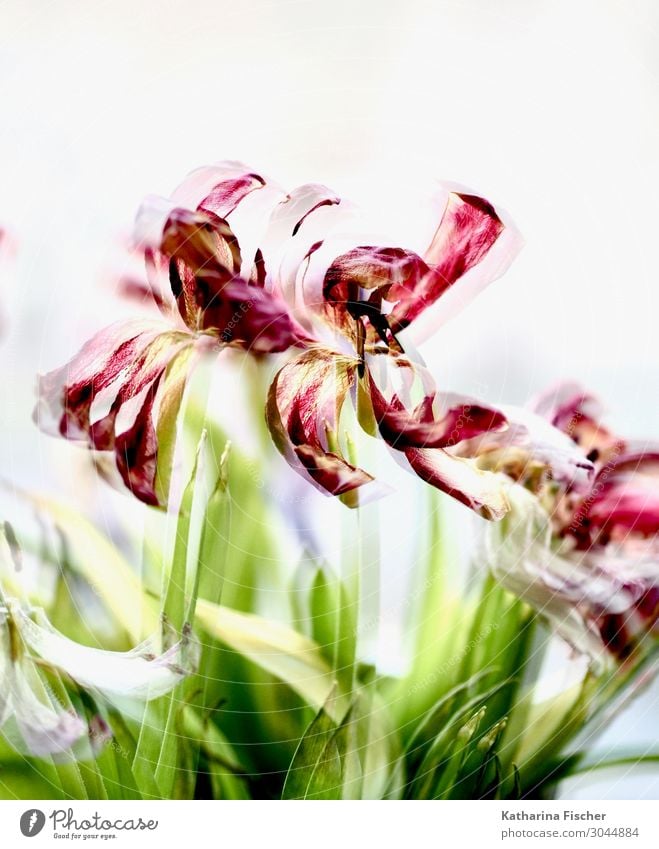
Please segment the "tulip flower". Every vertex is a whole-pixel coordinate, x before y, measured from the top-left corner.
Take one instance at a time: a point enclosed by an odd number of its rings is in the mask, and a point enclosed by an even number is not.
[[[148,289],[166,321],[134,321],[113,326],[95,336],[70,363],[40,379],[37,418],[42,427],[99,451],[112,451],[122,479],[138,498],[151,505],[167,504],[177,417],[190,368],[201,353],[233,347],[261,355],[302,349],[277,372],[268,395],[266,417],[274,442],[293,468],[324,494],[345,496],[370,485],[374,476],[352,463],[341,445],[339,420],[346,401],[355,402],[360,423],[372,435],[380,435],[404,464],[426,481],[490,518],[499,518],[507,511],[507,477],[484,469],[466,449],[476,435],[508,431],[529,448],[528,433],[522,424],[513,427],[502,412],[467,398],[438,392],[425,368],[413,356],[414,346],[455,310],[456,295],[462,303],[505,270],[521,243],[507,216],[482,198],[458,189],[439,186],[434,202],[435,217],[421,253],[388,240],[377,242],[353,227],[351,208],[324,185],[304,185],[289,193],[242,164],[229,162],[196,171],[167,200],[148,198],[137,218],[136,239],[145,257]]]
[[[616,436],[600,423],[601,407],[595,398],[576,385],[565,384],[542,395],[534,404],[536,411],[570,438],[596,470],[588,485],[579,489],[558,480],[538,498],[517,492],[514,508],[503,527],[492,531],[492,564],[497,575],[507,587],[548,616],[556,630],[578,650],[601,662],[613,656],[621,661],[633,654],[645,636],[656,634],[659,614],[659,446],[635,444]]]

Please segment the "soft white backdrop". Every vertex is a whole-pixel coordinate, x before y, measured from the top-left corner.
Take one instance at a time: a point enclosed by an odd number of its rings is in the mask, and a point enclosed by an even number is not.
[[[513,268],[423,349],[441,384],[477,393],[491,401],[522,402],[549,382],[565,377],[578,378],[606,398],[612,425],[633,436],[659,436],[656,266],[659,183],[658,53],[659,7],[653,0],[443,0],[295,0],[288,2],[185,0],[127,2],[11,0],[0,4],[0,224],[11,232],[15,257],[4,267],[0,287],[4,332],[0,375],[3,403],[2,475],[48,488],[70,466],[71,449],[39,436],[30,421],[34,374],[58,364],[118,309],[111,293],[122,238],[144,193],[167,193],[190,168],[221,158],[240,158],[291,186],[311,179],[378,206],[395,220],[413,221],[415,192],[427,179],[441,177],[466,184],[509,209],[527,241]],[[639,704],[614,734],[652,741],[658,715],[656,691]],[[646,775],[622,784],[612,781],[583,792],[659,796],[658,785]]]

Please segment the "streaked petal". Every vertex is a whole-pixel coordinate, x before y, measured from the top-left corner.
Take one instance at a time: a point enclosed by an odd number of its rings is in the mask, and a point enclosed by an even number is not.
[[[293,345],[300,345],[311,341],[309,335],[292,316],[283,299],[240,277],[242,261],[240,247],[228,223],[203,210],[193,212],[183,209],[174,209],[167,219],[159,248],[147,252],[147,261],[152,274],[161,277],[166,272],[183,321],[191,331],[215,333],[221,343],[238,346],[260,354],[282,351]]]
[[[431,449],[409,448],[404,453],[412,469],[422,480],[446,493],[488,519],[497,520],[503,517],[509,509],[507,493],[512,485],[511,481],[504,475],[479,469],[474,461],[454,456],[442,449]]]
[[[173,202],[180,206],[199,211],[207,211],[228,221],[240,247],[242,262],[239,272],[242,277],[252,283],[263,286],[266,272],[262,247],[274,210],[287,199],[287,193],[275,182],[268,177],[251,169],[242,162],[225,161],[212,166],[203,167],[191,173],[173,194]]]
[[[323,285],[323,294],[333,319],[341,325],[345,323],[345,312],[354,318],[361,316],[383,340],[390,332],[405,344],[405,339],[418,344],[489,283],[505,271],[522,244],[519,235],[507,217],[482,198],[464,192],[441,189],[442,204],[440,221],[429,246],[423,255],[402,246],[363,241],[357,242],[347,251],[335,254],[326,267]]]
[[[86,440],[89,436],[91,407],[95,398],[114,383],[163,328],[150,323],[134,321],[114,324],[94,336],[69,363],[38,378],[38,402],[34,418],[43,430],[72,439]]]
[[[409,448],[447,448],[486,432],[506,430],[507,422],[502,413],[465,397],[449,393],[439,393],[429,372],[422,366],[402,356],[377,355],[367,357],[368,371],[367,381],[374,414],[381,435],[390,446],[402,450]]]
[[[115,452],[117,467],[125,483],[141,501],[154,505],[165,504],[172,457],[166,451],[164,460],[159,463],[159,432],[171,434],[181,400],[193,352],[204,342],[189,334],[164,330],[160,325],[151,326],[134,336],[134,328],[114,327],[100,333],[90,341],[70,363],[41,378],[39,384],[39,400],[34,417],[43,429],[55,429],[68,439],[85,440],[89,448]],[[100,406],[100,413],[93,417]]]
[[[430,273],[422,276],[412,285],[396,286],[389,297],[394,303],[390,324],[394,333],[399,334],[404,345],[408,341],[418,344],[428,338],[440,326],[461,310],[488,285],[504,273],[521,248],[523,241],[513,222],[504,210],[495,207],[485,199],[460,188],[444,185],[437,192],[437,208],[441,210],[441,219],[428,248],[421,256],[430,269]]]
[[[224,161],[216,164],[198,168],[191,172],[172,194],[172,200],[182,207],[195,210],[204,209],[224,219],[234,211],[243,200],[252,192],[263,189],[267,182],[266,178],[250,169],[247,165],[238,161]]]
[[[354,383],[357,361],[326,349],[315,348],[305,352],[284,366],[275,377],[269,392],[266,414],[267,422],[273,439],[279,450],[293,468],[305,477],[321,491],[331,495],[340,495],[361,487],[374,480],[369,474],[348,462],[338,446],[338,427],[340,415],[347,393]]]

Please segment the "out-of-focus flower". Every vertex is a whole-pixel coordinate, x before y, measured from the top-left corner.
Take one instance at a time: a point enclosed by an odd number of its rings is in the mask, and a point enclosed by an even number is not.
[[[517,233],[504,214],[483,199],[462,190],[439,186],[433,203],[436,216],[421,254],[390,241],[371,239],[353,225],[351,208],[324,185],[307,184],[289,193],[238,162],[196,170],[168,199],[147,199],[137,218],[136,239],[147,260],[147,289],[167,319],[166,325],[150,322],[124,323],[101,332],[66,366],[41,378],[38,418],[43,427],[98,450],[113,451],[122,479],[145,503],[163,505],[167,500],[177,415],[192,361],[200,352],[234,346],[259,354],[281,353],[295,347],[305,349],[279,369],[269,392],[266,418],[275,443],[293,468],[324,493],[344,496],[371,483],[374,477],[354,464],[341,444],[339,421],[346,400],[354,401],[363,429],[381,436],[416,474],[492,519],[505,514],[507,477],[480,467],[477,457],[466,450],[475,435],[507,431],[509,423],[501,412],[460,396],[438,393],[428,372],[403,349],[426,336],[455,306],[443,307],[457,287],[463,302],[503,272],[521,244]],[[524,426],[511,429],[511,438],[523,453],[529,438]]]
[[[596,469],[589,486],[579,489],[557,480],[536,499],[517,493],[513,510],[503,527],[491,530],[493,568],[505,585],[551,618],[553,625],[575,648],[601,660],[608,655],[622,660],[631,654],[645,635],[656,633],[659,616],[659,446],[634,444],[614,435],[600,423],[601,407],[595,398],[574,384],[564,384],[543,394],[534,404],[535,410],[570,437]]]
[[[49,685],[43,672],[48,669],[67,675],[80,686],[109,701],[130,699],[147,701],[167,693],[195,668],[196,648],[190,634],[186,632],[178,642],[162,654],[156,654],[153,641],[146,642],[130,652],[120,653],[88,647],[67,638],[52,627],[41,610],[27,611],[26,607],[14,598],[0,596],[0,727],[19,746],[23,745],[30,754],[41,756],[65,752],[90,733],[90,729],[80,716],[63,705]]]

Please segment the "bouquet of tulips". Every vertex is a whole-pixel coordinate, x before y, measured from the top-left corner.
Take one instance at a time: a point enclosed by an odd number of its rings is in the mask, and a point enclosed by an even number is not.
[[[35,422],[46,432],[81,445],[98,486],[123,490],[126,519],[100,522],[80,505],[65,504],[6,482],[13,514],[3,517],[0,551],[0,790],[7,798],[146,799],[510,799],[550,797],[565,777],[614,763],[657,759],[654,754],[621,752],[605,762],[595,756],[594,740],[624,705],[654,677],[659,607],[659,447],[627,441],[606,429],[597,400],[578,385],[560,385],[538,395],[524,410],[438,390],[418,347],[465,303],[506,270],[522,242],[508,215],[459,186],[438,186],[412,245],[371,235],[358,210],[323,185],[303,185],[290,192],[239,162],[225,162],[193,172],[168,199],[148,197],[137,214],[133,247],[145,270],[120,283],[136,315],[99,331],[70,362],[39,378]],[[412,575],[398,610],[403,660],[392,670],[373,649],[382,628],[380,596],[382,542],[396,529],[382,529],[381,506],[391,488],[379,469],[388,454],[419,479]],[[455,536],[474,542],[470,565],[455,554]],[[218,389],[217,374],[244,388],[242,400],[228,386]],[[257,449],[241,444],[240,429],[249,430]]]

